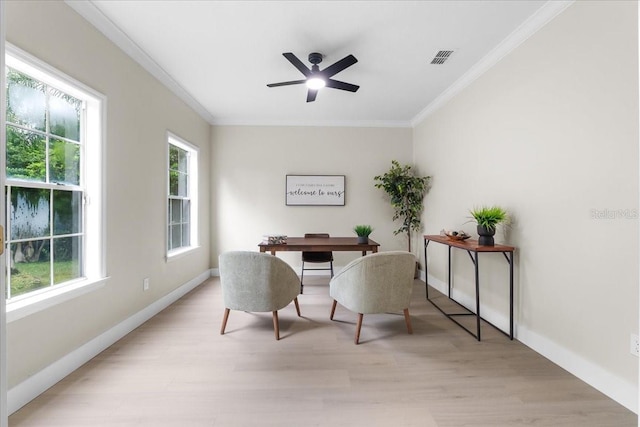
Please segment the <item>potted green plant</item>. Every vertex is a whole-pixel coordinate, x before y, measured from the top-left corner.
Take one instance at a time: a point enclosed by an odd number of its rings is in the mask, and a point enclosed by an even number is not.
[[[402,219],[402,226],[394,232],[394,236],[400,233],[406,233],[408,244],[408,251],[411,252],[411,231],[419,231],[421,224],[421,215],[423,208],[423,199],[428,189],[428,185],[431,177],[427,176],[421,177],[414,174],[410,165],[401,166],[396,160],[392,160],[392,166],[390,170],[383,175],[375,176],[373,180],[378,181],[374,187],[383,189],[390,197],[391,204],[395,211],[393,220]]]
[[[356,234],[358,237],[358,244],[364,244],[368,243],[368,238],[371,233],[374,229],[369,225],[356,225],[353,230]]]
[[[479,208],[474,208],[470,212],[477,225],[477,230],[479,237],[478,244],[486,246],[494,246],[494,236],[498,225],[507,221],[508,217],[506,210],[498,206],[484,206]]]

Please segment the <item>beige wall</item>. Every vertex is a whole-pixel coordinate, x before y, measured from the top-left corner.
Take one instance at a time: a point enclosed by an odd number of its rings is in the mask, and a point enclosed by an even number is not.
[[[435,233],[442,227],[461,228],[474,233],[474,225],[466,223],[469,209],[482,204],[499,204],[507,208],[515,220],[510,230],[496,239],[517,246],[516,282],[517,292],[516,318],[518,339],[604,391],[637,410],[638,358],[629,353],[630,333],[638,334],[638,15],[636,2],[576,2],[447,104],[414,128],[415,163],[434,174],[433,187],[426,201],[427,231]],[[502,256],[482,259],[485,312],[504,325],[507,267]],[[472,266],[464,252],[456,257],[456,289],[462,298],[472,297]],[[446,281],[445,250],[430,246],[430,272],[439,283]]]
[[[8,339],[9,387],[12,387],[202,273],[208,271],[210,258],[209,193],[210,126],[181,101],[66,5],[58,1],[39,1],[35,2],[6,2],[7,41],[107,96],[106,186],[107,274],[111,277],[101,289],[8,324]],[[165,262],[166,216],[166,134],[168,130],[189,141],[200,148],[200,248],[193,253],[169,263]],[[145,276],[150,278],[151,290],[143,292],[142,281]]]
[[[395,159],[402,163],[410,163],[412,154],[411,129],[397,128],[285,127],[215,126],[212,132],[212,212],[213,247],[211,265],[217,267],[217,256],[227,250],[256,250],[264,234],[279,233],[298,237],[307,232],[328,232],[333,235],[350,236],[354,225],[367,223],[375,229],[370,237],[381,244],[381,251],[405,249],[407,245],[402,237],[393,235],[393,230],[400,225],[391,221],[393,212],[381,189],[374,188],[374,176],[384,173],[391,167],[391,160]],[[326,206],[286,206],[284,192],[286,174],[327,174],[346,175],[346,202],[344,207]],[[278,254],[295,268],[299,267],[300,254]],[[358,253],[335,254],[337,265],[342,267]]]

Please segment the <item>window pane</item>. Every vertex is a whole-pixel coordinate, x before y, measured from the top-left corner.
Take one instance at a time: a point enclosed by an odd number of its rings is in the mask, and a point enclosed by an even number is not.
[[[188,195],[188,152],[170,144],[169,147],[169,195],[187,197]]]
[[[53,190],[53,225],[54,235],[71,234],[82,232],[82,192],[78,191],[71,191]]]
[[[183,227],[179,224],[175,224],[177,225],[172,225],[170,226],[171,230],[171,246],[170,244],[171,249],[174,249],[182,247],[181,246],[182,239],[181,234],[181,227]]]
[[[190,200],[182,200],[182,228],[181,232],[182,236],[182,246],[185,247],[190,246]]]
[[[182,211],[181,209],[182,201],[178,199],[171,199],[170,202],[171,206],[170,215],[170,224],[179,224],[182,220]]]
[[[50,281],[49,240],[36,240],[34,241],[11,243],[11,263],[10,274],[11,296],[13,297],[42,288],[47,287],[51,284]]]
[[[187,175],[183,173],[179,173],[178,176],[178,194],[176,195],[183,197],[187,197],[188,195],[188,177]]]
[[[81,260],[81,237],[66,237],[53,240],[54,248],[53,260],[54,284],[57,284],[82,277]]]
[[[45,131],[45,120],[46,98],[44,90],[45,86],[44,84],[12,69],[8,69],[7,76],[7,121],[41,131]]]
[[[169,145],[169,169],[172,170],[176,171],[178,170],[178,166],[179,150],[176,146],[172,145]]]
[[[50,181],[52,182],[76,185],[80,185],[80,145],[56,139],[53,139],[50,144]]]
[[[179,171],[183,173],[187,173],[188,169],[188,163],[187,161],[188,157],[188,153],[184,150],[179,149],[178,168]]]
[[[169,173],[169,195],[173,196],[177,196],[179,191],[178,188],[178,177],[179,173],[178,172],[174,170],[170,170]]]
[[[182,231],[181,229],[182,237],[182,247],[186,247],[190,246],[190,227],[189,223],[186,223],[182,225]]]
[[[182,200],[182,221],[180,222],[187,223],[188,223],[190,219],[190,200]]]
[[[44,182],[46,179],[46,144],[45,139],[42,135],[10,126],[7,126],[6,169],[6,174],[7,178],[21,179],[26,180]]]
[[[36,237],[43,237],[48,235],[50,230],[49,218],[50,216],[50,202],[49,198],[50,194],[49,190],[16,187],[11,187],[11,194],[10,218],[11,224],[11,240],[25,239]]]
[[[59,136],[74,140],[79,142],[80,128],[80,123],[81,101],[54,88],[50,88],[49,107],[50,129],[50,133]]]

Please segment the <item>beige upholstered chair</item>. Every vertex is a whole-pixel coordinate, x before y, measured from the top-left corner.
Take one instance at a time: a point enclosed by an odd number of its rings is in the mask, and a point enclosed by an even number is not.
[[[330,296],[334,299],[330,317],[333,320],[337,303],[358,314],[358,318],[355,336],[355,344],[359,343],[360,332],[364,314],[380,313],[403,310],[408,333],[412,335],[412,328],[408,309],[412,293],[416,260],[414,255],[408,252],[397,251],[366,255],[351,262],[330,280]]]
[[[301,316],[297,296],[300,291],[300,283],[296,273],[285,261],[266,253],[239,251],[225,252],[219,256],[219,270],[225,310],[220,333],[224,333],[230,310],[240,310],[250,312],[272,312],[275,337],[279,341],[279,324],[277,311],[285,307],[293,300],[295,305],[298,316]]]

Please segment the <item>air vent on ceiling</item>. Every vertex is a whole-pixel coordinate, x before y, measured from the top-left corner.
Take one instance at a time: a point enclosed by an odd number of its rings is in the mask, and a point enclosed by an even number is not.
[[[440,65],[445,63],[445,62],[450,56],[453,52],[453,50],[440,50],[440,52],[439,50],[433,59],[432,58],[431,64],[433,64]]]

